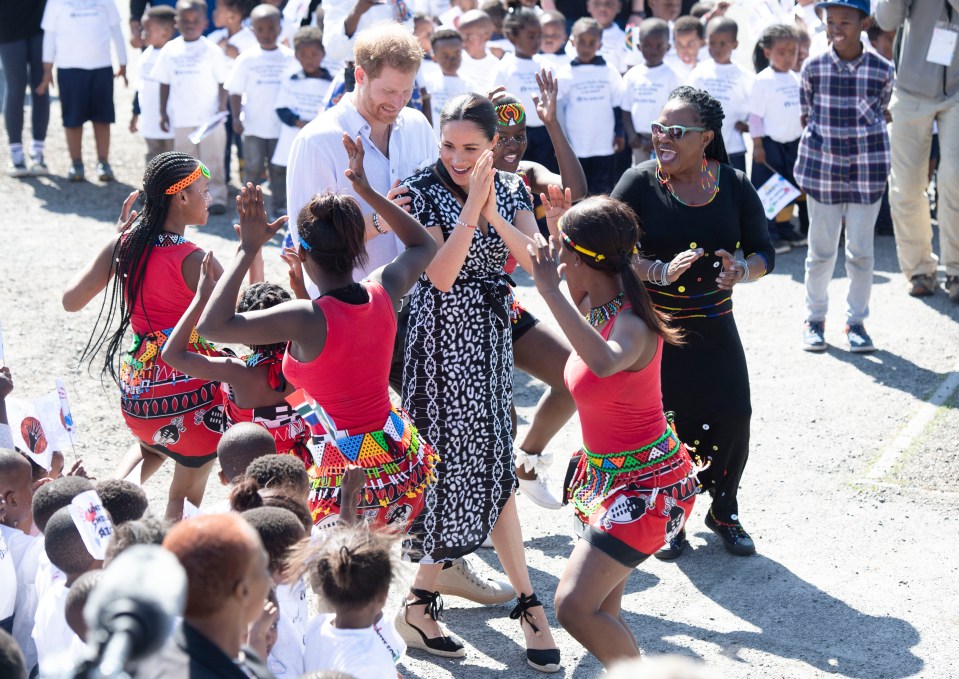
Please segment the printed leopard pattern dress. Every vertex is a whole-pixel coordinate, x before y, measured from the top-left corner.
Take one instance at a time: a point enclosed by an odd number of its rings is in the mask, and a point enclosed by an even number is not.
[[[476,550],[487,537],[515,487],[510,414],[513,362],[510,316],[512,292],[502,271],[510,250],[493,227],[485,235],[477,227],[465,263],[449,293],[437,290],[424,273],[411,295],[408,336],[405,347],[403,402],[423,436],[432,443],[441,460],[437,466],[437,482],[427,489],[424,509],[412,527],[412,558],[428,564],[449,561]],[[461,205],[429,167],[404,181],[412,198],[412,213],[425,227],[439,226],[448,239],[461,213]],[[518,211],[532,211],[531,201],[521,179],[516,175],[498,171],[494,179],[499,213],[512,224]]]

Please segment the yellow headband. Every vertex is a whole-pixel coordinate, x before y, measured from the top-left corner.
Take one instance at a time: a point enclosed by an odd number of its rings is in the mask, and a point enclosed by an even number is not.
[[[211,177],[210,171],[207,168],[203,163],[199,163],[196,169],[191,173],[165,190],[165,195],[173,195],[181,191],[199,179],[200,176]]]
[[[593,258],[595,262],[599,262],[606,258],[606,255],[589,250],[581,246],[575,244],[564,231],[560,230],[559,234],[564,243],[575,251]],[[638,254],[638,249],[635,245],[630,254]]]

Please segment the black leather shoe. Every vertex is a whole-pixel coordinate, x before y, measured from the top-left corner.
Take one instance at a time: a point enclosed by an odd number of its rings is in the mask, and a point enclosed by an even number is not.
[[[722,522],[715,518],[711,508],[705,519],[705,525],[722,538],[726,550],[735,555],[744,556],[755,554],[756,550],[754,542],[735,516],[733,522]]]
[[[662,548],[653,555],[658,559],[668,561],[676,559],[680,556],[688,545],[686,537],[685,527],[679,533]]]

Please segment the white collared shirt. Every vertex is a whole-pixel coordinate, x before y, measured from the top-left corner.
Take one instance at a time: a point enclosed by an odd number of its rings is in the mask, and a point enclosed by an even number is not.
[[[405,106],[392,126],[387,157],[370,141],[371,127],[354,105],[353,94],[343,97],[337,105],[322,113],[299,132],[291,149],[287,177],[287,197],[288,213],[291,217],[289,228],[294,243],[298,243],[295,220],[301,209],[318,193],[335,191],[353,196],[357,200],[365,217],[374,211],[354,191],[351,183],[344,174],[349,162],[341,137],[345,131],[352,137],[361,136],[365,148],[364,169],[371,187],[386,196],[395,181],[401,181],[438,159],[438,145],[431,127],[423,114]],[[367,264],[354,270],[354,280],[360,281],[368,277],[371,272],[391,262],[404,248],[396,236],[391,233],[373,238],[366,243],[368,258]],[[319,292],[310,281],[306,289],[315,297]]]

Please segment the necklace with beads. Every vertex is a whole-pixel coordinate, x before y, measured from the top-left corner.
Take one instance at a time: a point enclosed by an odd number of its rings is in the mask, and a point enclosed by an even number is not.
[[[661,165],[657,162],[656,176],[659,182],[677,202],[688,207],[702,207],[710,204],[719,192],[719,186],[718,171],[716,176],[714,176],[708,162],[704,157],[703,161],[701,175],[701,188],[710,195],[705,202],[699,204],[687,203],[680,198],[676,193],[671,183],[671,177],[663,171]]]
[[[589,324],[595,328],[609,322],[617,315],[623,306],[624,300],[624,292],[620,292],[611,301],[599,306],[591,307],[586,317]]]

